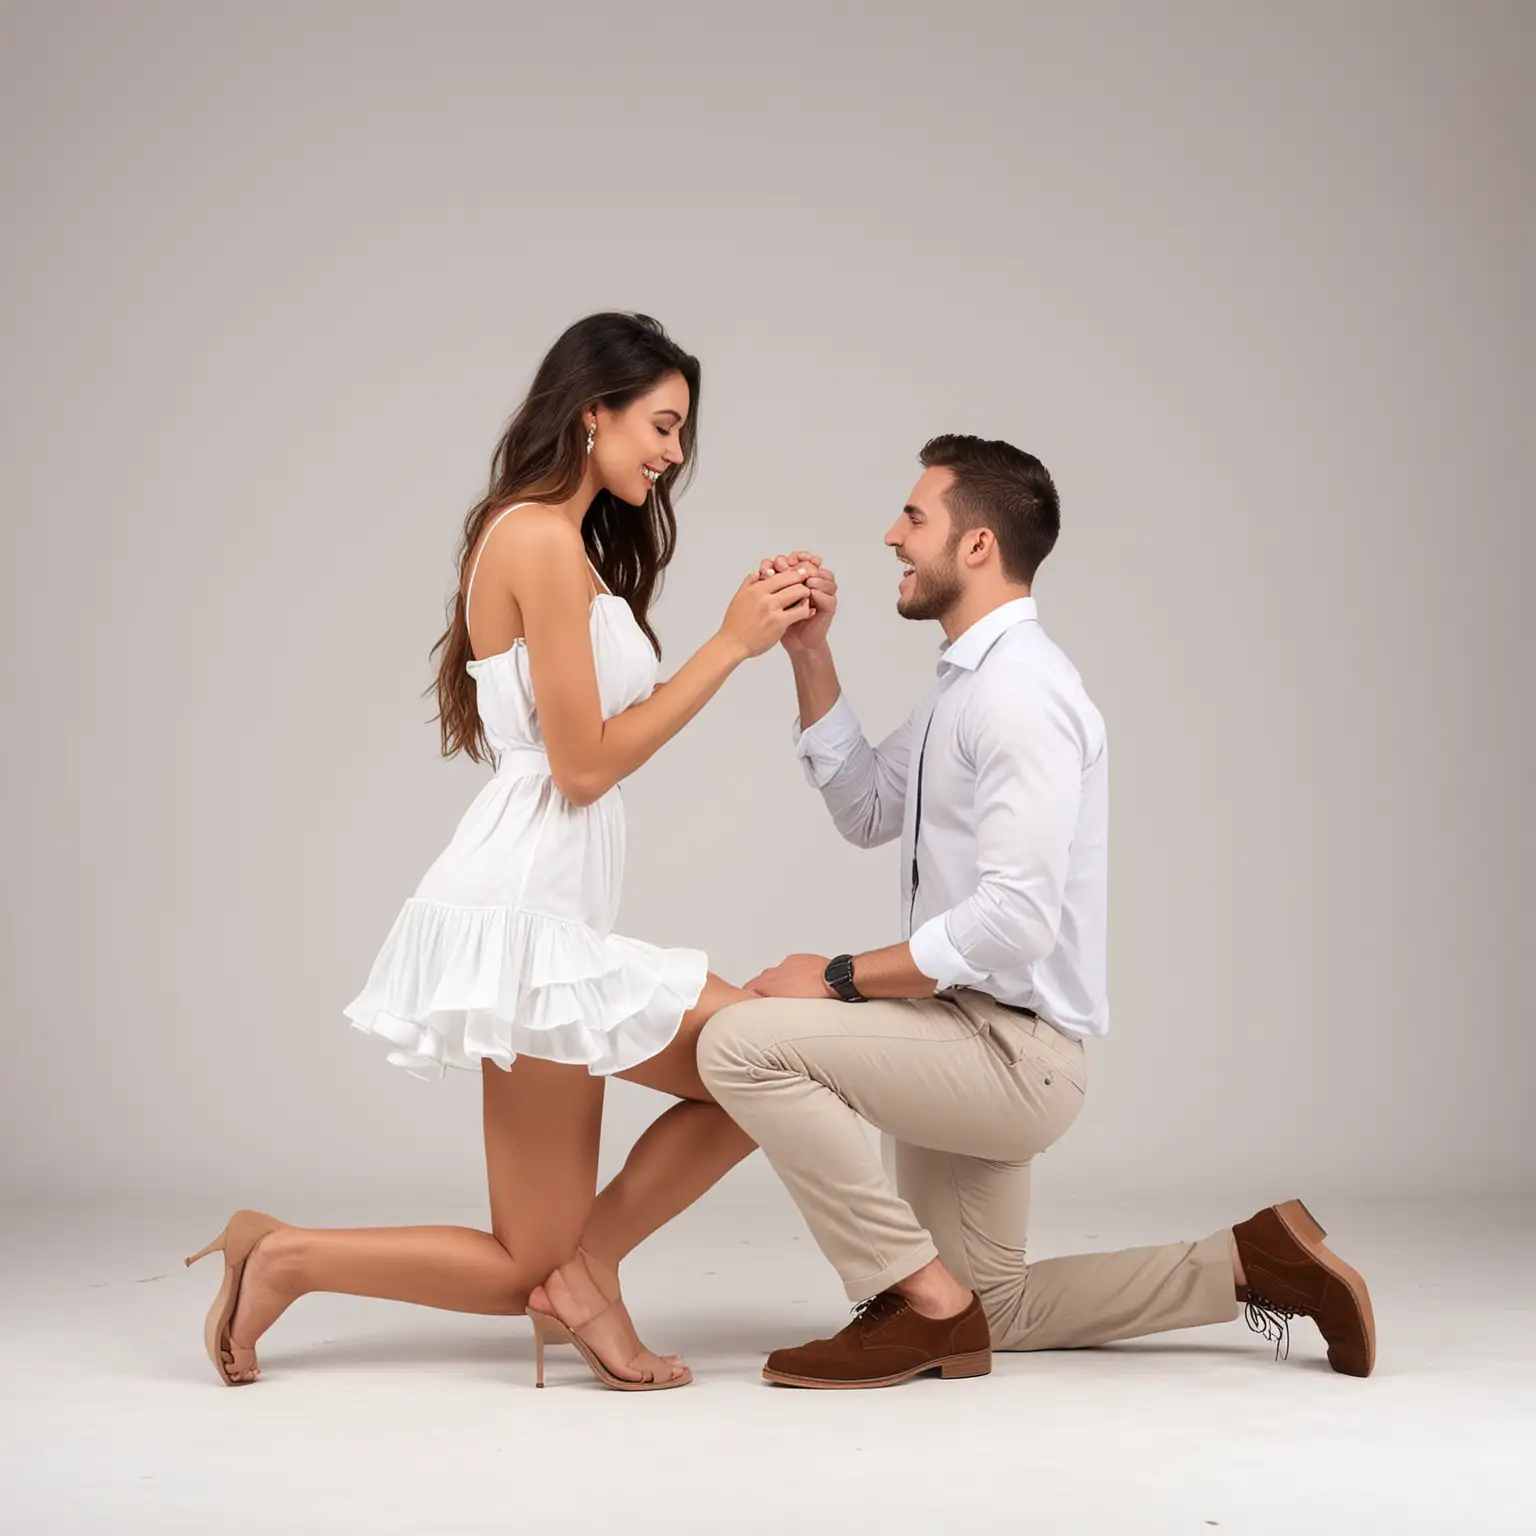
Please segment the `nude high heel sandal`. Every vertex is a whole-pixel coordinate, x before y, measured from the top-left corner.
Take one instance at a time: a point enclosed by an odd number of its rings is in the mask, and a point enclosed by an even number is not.
[[[224,1230],[206,1247],[184,1261],[188,1267],[215,1251],[223,1253],[225,1264],[222,1283],[205,1320],[205,1345],[210,1359],[222,1382],[230,1387],[252,1383],[239,1379],[236,1373],[257,1370],[255,1350],[234,1345],[227,1332],[237,1306],[244,1269],[251,1253],[259,1242],[283,1223],[263,1213],[242,1209],[232,1217]]]
[[[684,1386],[692,1382],[691,1370],[684,1366],[677,1375],[663,1379],[631,1361],[632,1368],[643,1370],[642,1380],[634,1381],[614,1375],[584,1339],[555,1316],[529,1307],[526,1311],[532,1322],[535,1341],[536,1388],[544,1388],[544,1351],[548,1345],[570,1343],[577,1349],[596,1378],[604,1386],[619,1391],[654,1391]],[[635,1361],[643,1359],[650,1351],[642,1351]],[[597,1318],[613,1309],[611,1304]],[[664,1365],[669,1363],[652,1356]]]

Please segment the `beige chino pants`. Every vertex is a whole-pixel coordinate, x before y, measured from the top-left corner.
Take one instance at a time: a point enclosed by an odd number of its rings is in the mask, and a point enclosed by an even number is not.
[[[1087,1086],[1084,1046],[1043,1021],[1008,1009],[982,994],[960,988],[929,999],[846,1004],[830,1000],[762,999],[728,1006],[708,1023],[698,1046],[701,1073],[724,1107],[763,1149],[855,1302],[888,1288],[937,1257],[982,1299],[996,1349],[1019,1350],[1079,1347],[1236,1318],[1230,1230],[1202,1240],[1026,1263],[1024,1246],[1032,1159],[1060,1138],[1079,1113]],[[892,1188],[860,1120],[887,1132],[896,1141],[896,1188]]]

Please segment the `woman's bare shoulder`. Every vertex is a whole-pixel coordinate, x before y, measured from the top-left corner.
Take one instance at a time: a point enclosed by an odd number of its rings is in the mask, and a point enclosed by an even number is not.
[[[481,570],[517,579],[520,586],[530,578],[539,581],[569,568],[585,569],[586,555],[581,533],[560,509],[537,503],[514,507],[504,513],[482,538],[480,552]]]

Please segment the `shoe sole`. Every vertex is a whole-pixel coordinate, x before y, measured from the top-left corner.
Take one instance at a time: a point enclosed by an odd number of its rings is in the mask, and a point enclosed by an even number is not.
[[[1343,1284],[1350,1295],[1366,1338],[1367,1350],[1366,1367],[1364,1373],[1340,1372],[1368,1376],[1373,1372],[1376,1355],[1376,1332],[1373,1312],[1367,1284],[1359,1273],[1325,1245],[1326,1231],[1300,1200],[1292,1200],[1275,1207],[1276,1214],[1295,1241],[1328,1273]]]
[[[234,1377],[223,1359],[225,1340],[238,1304],[245,1269],[257,1246],[282,1224],[263,1213],[243,1210],[232,1216],[214,1242],[185,1260],[187,1268],[218,1251],[223,1261],[223,1275],[219,1289],[205,1319],[204,1334],[206,1351],[222,1384],[230,1388],[254,1384],[260,1372],[248,1380]],[[230,1244],[233,1238],[237,1246],[253,1222],[265,1225],[247,1245],[238,1261],[230,1261]],[[235,1233],[237,1223],[242,1223],[242,1231]]]
[[[226,1264],[221,1286],[205,1319],[204,1337],[207,1354],[223,1385],[233,1387],[252,1384],[231,1376],[229,1367],[223,1362],[222,1347],[223,1337],[233,1315],[238,1297],[233,1284],[234,1271]]]
[[[821,1379],[791,1375],[773,1370],[765,1366],[762,1373],[764,1380],[774,1384],[809,1389],[840,1390],[875,1389],[901,1384],[934,1371],[943,1379],[961,1379],[984,1376],[990,1373],[992,1366],[991,1350],[936,1359],[887,1377],[849,1381]]]

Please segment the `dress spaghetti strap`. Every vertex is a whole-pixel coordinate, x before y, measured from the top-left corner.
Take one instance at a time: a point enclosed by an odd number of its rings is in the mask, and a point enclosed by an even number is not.
[[[505,508],[492,519],[479,541],[466,586],[464,601],[464,615],[466,632],[469,624],[470,602],[475,578],[482,555],[491,535],[498,524],[508,513],[521,507],[536,504],[531,502],[513,504]]]
[[[470,601],[475,578],[482,555],[491,535],[498,524],[508,513],[521,507],[539,504],[533,502],[515,503],[503,509],[491,521],[480,538],[466,585],[464,601],[464,613],[466,633],[469,625]],[[587,562],[600,594],[612,595],[596,566],[588,555]]]

